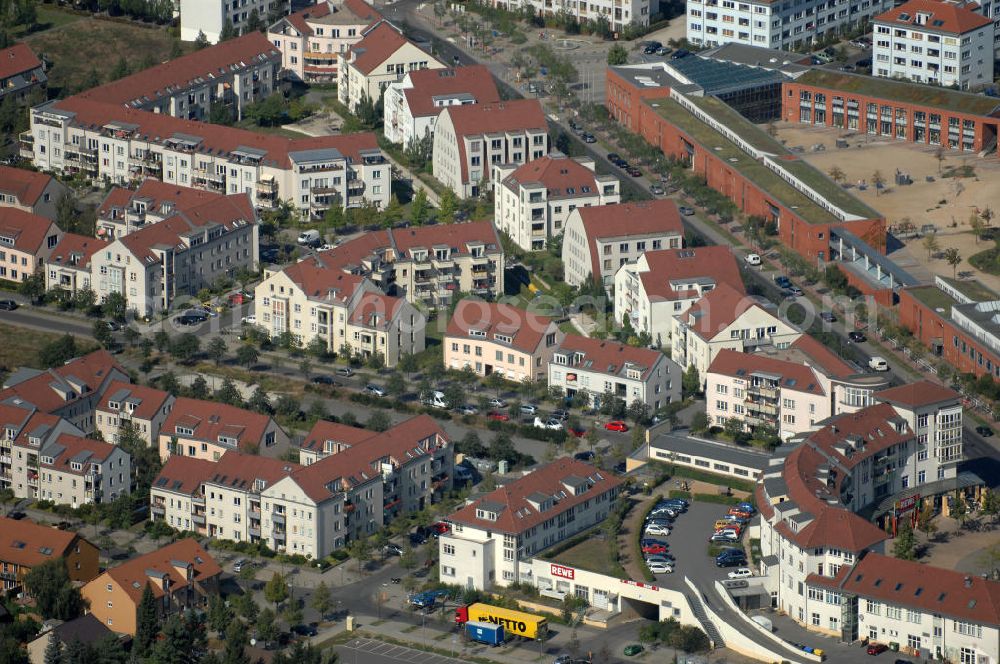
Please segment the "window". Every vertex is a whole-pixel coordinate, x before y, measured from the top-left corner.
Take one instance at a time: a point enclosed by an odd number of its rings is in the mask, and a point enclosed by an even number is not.
[[[448,544],[443,544],[443,553],[446,555],[455,555],[455,549],[454,545]]]

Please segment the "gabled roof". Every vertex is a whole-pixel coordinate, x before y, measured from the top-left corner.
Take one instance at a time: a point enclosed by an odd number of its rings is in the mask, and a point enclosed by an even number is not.
[[[93,439],[67,434],[61,434],[52,443],[43,447],[39,453],[39,458],[51,455],[54,460],[52,464],[39,463],[41,467],[51,468],[59,472],[79,474],[81,475],[89,473],[89,463],[103,463],[115,450],[120,449],[116,445]],[[83,466],[79,470],[72,467],[73,462],[79,463]]]
[[[163,592],[156,583],[149,581],[149,572],[169,575],[173,592],[188,586],[186,575],[175,566],[181,564],[192,568],[192,582],[197,584],[218,576],[222,570],[215,560],[207,553],[195,539],[188,538],[180,540],[147,554],[130,559],[121,565],[110,569],[89,584],[98,584],[103,585],[105,576],[115,581],[136,605],[139,603],[145,586],[148,580],[155,599],[163,596]]]
[[[545,188],[549,199],[590,197],[599,196],[601,191],[595,172],[577,161],[557,152],[555,152],[520,166],[504,179],[502,184],[513,192],[518,192],[519,188],[539,185]],[[578,209],[584,210],[599,209],[594,207]]]
[[[424,248],[430,251],[436,246],[446,246],[450,248],[452,256],[470,255],[470,245],[483,245],[487,252],[501,251],[501,244],[495,227],[491,221],[472,221],[462,223],[393,229],[389,232],[392,244],[401,259],[412,257],[412,250],[416,248]]]
[[[447,521],[486,530],[513,534],[522,532],[551,519],[573,507],[615,488],[621,484],[621,480],[610,473],[578,460],[562,456],[551,463],[542,466],[519,479],[491,492],[458,510],[446,518]],[[477,513],[481,509],[497,514],[495,519],[484,518]],[[574,487],[579,487],[582,491],[576,492]]]
[[[10,207],[0,207],[0,238],[4,239],[3,245],[35,256],[41,249],[51,230],[57,228],[51,220],[41,216]]]
[[[567,371],[575,369],[615,376],[624,377],[626,368],[638,369],[642,380],[646,380],[655,366],[666,357],[660,350],[636,347],[614,341],[593,338],[567,333],[556,352],[570,355],[571,360],[576,353],[582,356],[579,361],[565,367]]]
[[[846,467],[850,468],[878,452],[913,438],[915,434],[889,403],[880,403],[855,412],[842,414],[825,420],[823,428],[809,434],[809,442]],[[847,442],[856,441],[856,445],[848,445],[845,452],[841,451]]]
[[[0,515],[0,561],[16,564],[20,566],[32,567],[56,558],[63,557],[68,554],[71,546],[79,536],[76,532],[60,530],[54,527],[40,525],[29,520],[13,520]]]
[[[107,350],[99,350],[72,360],[62,366],[44,371],[20,371],[8,376],[4,384],[5,388],[0,394],[0,400],[16,398],[31,404],[43,412],[52,413],[83,396],[88,396],[98,389],[116,372],[118,377],[127,377],[127,374]],[[71,398],[65,398],[61,392],[66,394],[73,393]]]
[[[389,296],[374,292],[365,292],[354,306],[350,314],[350,322],[355,325],[377,329],[387,329],[389,325],[407,305],[407,301],[399,297]]]
[[[693,305],[683,316],[688,323],[690,329],[703,339],[710,340],[735,321],[748,310],[755,307],[761,308],[757,302],[724,282],[705,295]]]
[[[173,409],[161,428],[161,435],[174,436],[187,440],[197,440],[226,445],[218,439],[223,437],[237,440],[235,449],[244,450],[253,445],[259,445],[273,420],[269,416],[226,404],[182,397],[175,401]],[[193,434],[177,434],[177,426],[193,430]]]
[[[542,107],[537,99],[504,100],[494,104],[476,104],[444,107],[441,113],[449,116],[453,125],[456,139],[463,183],[468,180],[468,163],[464,138],[480,135],[499,134],[510,132],[538,131],[548,132],[548,125]]]
[[[694,248],[648,251],[643,255],[648,269],[639,273],[646,296],[652,302],[698,298],[698,290],[679,287],[685,285],[690,285],[693,281],[708,282],[714,287],[720,284],[725,283],[740,292],[745,292],[738,264],[729,247],[721,246],[707,246]]]
[[[958,620],[995,627],[1000,626],[1000,582],[995,581],[940,567],[930,567],[919,562],[907,561],[875,553],[868,553],[857,562],[840,586],[843,591],[866,598],[877,600],[898,606],[916,607],[927,613],[942,615]]]
[[[912,30],[960,35],[983,27],[992,23],[991,19],[973,11],[979,6],[973,3],[968,8],[955,2],[936,0],[910,0],[873,18],[873,22],[906,27]]]
[[[874,395],[877,400],[908,407],[920,407],[949,402],[954,402],[958,403],[961,397],[958,393],[951,389],[927,380],[923,380],[879,391]]]
[[[318,420],[306,436],[302,444],[302,448],[316,452],[324,452],[325,442],[329,441],[348,446],[353,446],[376,435],[374,432],[361,428],[324,420]]]
[[[458,302],[446,331],[446,337],[473,338],[469,330],[480,332],[485,336],[476,336],[491,343],[501,343],[517,350],[527,353],[534,353],[542,342],[545,334],[554,323],[551,318],[534,314],[508,304],[495,303],[466,298]],[[510,338],[509,342],[496,339],[497,334]]]
[[[831,546],[844,550],[856,553],[863,551],[886,539],[886,533],[867,520],[841,507],[828,507],[824,506],[812,515],[813,519],[797,532],[793,532],[786,522],[779,524],[779,530],[801,548],[808,549]]]
[[[614,239],[640,239],[651,236],[674,235],[683,236],[683,225],[675,201],[667,198],[650,201],[578,208],[575,212],[579,213],[591,256],[592,277],[597,278],[601,273],[601,257],[597,248],[597,240],[608,241]]]
[[[92,613],[87,614],[62,623],[52,628],[51,632],[54,632],[60,643],[65,646],[77,641],[83,644],[89,644],[96,643],[107,637],[114,636],[113,632]],[[49,638],[49,632],[42,632],[36,640]]]
[[[321,254],[303,260],[286,268],[282,272],[303,291],[308,299],[346,301],[352,297],[358,289],[362,288],[364,277],[346,272],[341,268],[327,264],[325,255]]]
[[[263,481],[265,486],[269,486],[303,467],[298,464],[284,460],[242,453],[235,451],[227,451],[217,462],[212,464],[213,472],[203,482],[227,488],[244,490],[248,491],[255,490],[255,484],[257,480]]]
[[[192,209],[208,202],[218,201],[228,197],[224,194],[167,183],[147,176],[135,191],[120,187],[113,187],[99,206],[97,213],[98,217],[103,219],[111,217],[114,208],[122,208],[131,207],[134,202],[140,201],[144,203],[148,212],[163,217],[168,216],[171,211]]]
[[[491,73],[485,65],[468,66],[442,69],[423,69],[408,73],[412,87],[402,90],[412,118],[437,116],[443,108],[434,104],[436,99],[462,94],[467,95],[477,103],[482,104],[495,103],[501,100]]]
[[[366,76],[370,74],[404,46],[408,44],[416,48],[417,46],[405,38],[400,30],[384,19],[368,29],[362,39],[350,47],[350,52],[346,57],[351,66]],[[355,56],[353,62],[349,61],[351,53]],[[428,58],[436,61],[429,53]]]
[[[784,390],[792,390],[809,394],[820,395],[825,393],[819,380],[810,367],[805,365],[773,358],[754,353],[745,353],[729,349],[721,349],[708,368],[709,373],[717,374],[745,379],[756,372],[775,377],[780,388]]]
[[[188,456],[170,455],[151,485],[151,491],[167,491],[187,495],[192,495],[198,492],[202,484],[217,472],[218,462]],[[264,457],[253,457],[259,459]],[[223,457],[229,454],[228,451]]]
[[[0,165],[0,192],[15,196],[20,204],[29,207],[34,207],[46,188],[53,179],[49,174]],[[3,66],[3,52],[0,52],[0,66]],[[4,78],[0,74],[0,79]]]
[[[131,417],[146,420],[153,418],[162,407],[172,397],[168,392],[147,386],[120,381],[113,381],[107,386],[96,409],[117,412],[108,403],[113,401],[119,404],[118,410],[131,413]],[[126,404],[135,404],[134,409],[130,411],[126,408]]]
[[[38,68],[42,67],[42,63],[32,51],[27,44],[21,43],[17,43],[8,48],[0,50],[0,80]]]
[[[139,108],[144,107],[182,92],[189,87],[216,84],[218,79],[271,60],[280,65],[280,52],[263,33],[253,31],[240,37],[199,50],[80,93],[79,98],[99,100],[103,103],[118,104]]]
[[[65,267],[74,267],[89,271],[90,260],[94,253],[108,246],[109,242],[98,238],[71,233],[65,233],[52,251],[48,261],[50,265]]]
[[[791,347],[799,350],[808,355],[821,371],[832,377],[843,379],[859,373],[845,362],[828,347],[819,342],[816,338],[808,334],[803,334],[792,343]]]

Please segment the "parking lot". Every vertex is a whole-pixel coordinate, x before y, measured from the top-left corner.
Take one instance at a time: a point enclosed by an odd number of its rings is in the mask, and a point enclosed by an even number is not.
[[[371,664],[408,663],[413,664],[462,664],[461,660],[396,645],[373,639],[359,638],[335,649],[341,653],[342,661],[346,664],[358,663]],[[452,648],[461,648],[456,642],[452,642]]]

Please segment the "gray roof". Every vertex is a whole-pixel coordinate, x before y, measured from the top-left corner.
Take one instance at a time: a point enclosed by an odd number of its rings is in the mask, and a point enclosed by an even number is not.
[[[687,57],[670,61],[668,65],[703,89],[705,95],[716,95],[769,84],[779,84],[786,78],[780,71],[748,66],[725,61],[696,57]]]
[[[63,643],[68,644],[74,641],[79,641],[84,644],[93,643],[113,634],[100,620],[91,613],[63,623],[52,629]],[[46,633],[38,638],[48,638]]]
[[[796,61],[809,60],[811,56],[778,50],[730,42],[720,46],[697,53],[698,57],[770,69],[778,69],[787,73],[794,73],[805,72],[811,68],[807,65],[797,64]]]
[[[654,88],[659,87],[669,87],[685,93],[699,92],[702,88],[695,84],[682,82],[670,74],[663,63],[653,63],[645,65],[627,65],[610,67],[610,69],[620,76],[638,87]]]
[[[39,370],[27,367],[22,367],[9,375],[3,384],[3,388],[9,388],[36,377],[45,372]]]
[[[113,394],[108,398],[108,401],[120,402],[127,398],[131,393],[130,389],[124,388],[120,388]]]
[[[714,459],[719,462],[753,468],[760,471],[767,467],[768,455],[754,450],[673,434],[662,434],[651,441],[651,448],[661,449],[665,451]]]
[[[338,150],[334,148],[327,148],[325,149],[320,149],[297,151],[289,152],[288,155],[290,160],[294,162],[326,162],[336,160],[344,159],[344,155]]]

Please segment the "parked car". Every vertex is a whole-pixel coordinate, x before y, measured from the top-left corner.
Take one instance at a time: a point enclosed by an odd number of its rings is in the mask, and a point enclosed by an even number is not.
[[[879,356],[875,356],[870,358],[868,364],[869,368],[875,371],[880,372],[885,372],[889,370],[888,361],[884,358]]]
[[[588,132],[585,132],[580,136],[584,143],[591,144],[596,143],[597,139],[594,135]]]
[[[657,562],[670,564],[674,564],[676,561],[675,557],[669,553],[662,553],[658,554],[650,554],[645,556],[644,560],[647,564],[651,562]]]
[[[661,185],[657,184],[650,185],[650,193],[657,196],[665,195],[665,190]]]
[[[669,47],[661,46],[655,53],[660,56],[665,56],[671,53],[673,49]]]
[[[679,49],[671,55],[671,60],[681,59],[691,54],[687,49]]]
[[[991,427],[982,425],[975,427],[976,433],[983,437],[990,437],[994,435],[994,432]]]
[[[747,562],[744,550],[733,548],[727,548],[717,555],[715,560],[717,567],[741,567],[746,566]]]
[[[792,282],[787,277],[782,275],[779,275],[773,278],[775,283],[779,288],[787,289],[792,286]]]
[[[0,300],[0,310],[12,311],[18,308],[18,304],[13,300],[9,299]]]
[[[594,452],[590,451],[585,451],[574,454],[574,459],[580,460],[586,462],[590,462],[594,460],[595,456]]]
[[[312,625],[300,624],[291,627],[290,630],[295,635],[303,637],[312,637],[317,636],[318,632],[317,628]]]
[[[519,408],[521,414],[524,415],[533,416],[537,414],[538,410],[537,406],[533,404],[521,404]]]
[[[728,510],[729,514],[739,513],[751,515],[752,516],[756,511],[754,505],[748,502],[740,502],[735,505]]]
[[[432,535],[436,537],[447,533],[451,531],[451,525],[447,523],[438,521],[432,524],[429,528],[432,534]]]
[[[567,427],[567,431],[576,438],[583,438],[586,434],[586,430],[582,428]]]
[[[820,312],[820,318],[824,321],[831,323],[838,321],[836,317],[832,312]]]
[[[503,413],[492,411],[487,413],[486,417],[490,420],[504,422],[509,421],[509,416]]]
[[[354,376],[354,371],[349,367],[344,367],[336,369],[336,373],[338,376],[349,377]]]
[[[367,393],[377,397],[382,397],[386,396],[386,392],[384,388],[374,384],[367,384],[364,391]]]
[[[686,206],[679,206],[678,209],[680,214],[684,216],[689,216],[694,215],[695,212],[693,208]]]
[[[643,652],[644,648],[641,644],[630,644],[625,647],[623,652],[625,656],[634,656],[639,654]]]
[[[668,536],[670,533],[670,528],[664,525],[656,524],[648,524],[645,529],[644,534],[647,535]]]
[[[542,418],[536,416],[534,419],[533,424],[536,428],[540,428],[550,430],[559,430],[563,429],[562,421],[556,418],[548,418],[543,420]]]
[[[233,567],[233,573],[240,573],[244,568],[244,567],[248,565],[248,560],[241,558],[234,562]]]
[[[800,297],[804,294],[802,290],[798,287],[793,285],[787,288],[791,295],[796,297]]]
[[[654,574],[668,574],[673,572],[673,568],[670,564],[666,563],[655,562],[651,562],[646,564],[650,572]]]
[[[850,342],[858,343],[862,343],[867,341],[867,336],[860,332],[853,331],[848,333],[848,338]]]
[[[14,520],[21,520],[26,517],[26,513],[22,511],[15,510],[8,513],[7,518]]]
[[[625,169],[628,175],[632,177],[636,177],[637,178],[642,176],[642,171],[638,168],[634,166],[630,166]]]
[[[730,534],[714,533],[708,538],[709,543],[722,544],[734,544],[738,542],[738,538]]]
[[[312,378],[312,382],[315,384],[330,386],[339,386],[342,384],[330,376],[324,375],[318,375]]]
[[[417,531],[409,533],[408,537],[410,544],[414,546],[418,546],[423,544],[427,542],[427,536],[423,532]]]
[[[181,314],[175,319],[179,325],[186,326],[193,326],[198,325],[207,321],[207,316],[203,314],[189,313]]]
[[[564,421],[568,419],[569,415],[568,411],[561,409],[557,409],[553,411],[551,416],[559,419]]]
[[[888,650],[888,646],[886,644],[878,643],[872,643],[867,646],[866,651],[868,655],[876,656]]]
[[[398,544],[391,542],[382,547],[382,553],[386,555],[402,555],[403,551],[404,551],[403,547]]]
[[[753,573],[751,569],[744,567],[742,567],[728,573],[728,579],[740,579],[752,577]]]
[[[470,404],[464,404],[466,405],[459,406],[456,410],[463,415],[475,415],[478,413],[478,409]]]
[[[762,264],[762,260],[760,255],[755,253],[751,253],[746,256],[745,261],[747,265],[754,266],[758,266]]]
[[[498,398],[494,398],[489,400],[489,405],[494,408],[501,409],[507,408],[508,404],[505,400]]]
[[[629,431],[629,427],[623,421],[617,420],[616,421],[612,421],[605,424],[605,429],[609,431],[624,432]]]
[[[257,325],[257,320],[255,314],[251,314],[246,316],[242,317],[241,324],[250,325]]]

